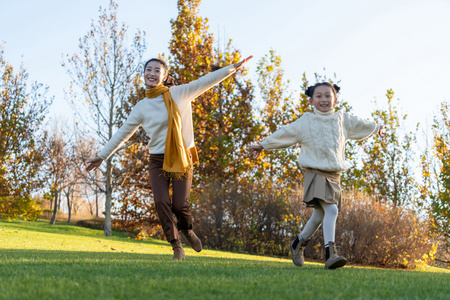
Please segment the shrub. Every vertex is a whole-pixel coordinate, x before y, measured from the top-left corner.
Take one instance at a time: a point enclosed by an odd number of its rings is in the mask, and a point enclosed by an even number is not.
[[[75,223],[77,224],[75,225],[80,226],[93,229],[103,230],[104,226],[104,219],[102,218],[96,218],[94,219],[80,220]]]
[[[196,201],[192,208],[195,221],[195,230],[206,245],[212,248],[235,251],[243,251],[252,253],[276,255],[288,255],[288,245],[293,234],[297,229],[300,221],[295,211],[295,204],[298,199],[298,195],[284,195],[281,190],[271,189],[266,186],[236,181],[231,181],[225,185],[218,182],[210,182],[197,189],[193,197]]]
[[[42,211],[42,215],[41,217],[45,219],[51,219],[53,215],[54,210],[52,209],[43,209]],[[60,210],[57,210],[56,218],[59,219],[63,218],[65,217],[64,213]]]
[[[113,218],[112,221],[112,226],[114,230],[131,233],[138,237],[147,237],[147,236],[160,238],[164,236],[160,227],[155,205],[151,198],[147,195],[129,193],[125,196],[121,196],[120,198],[113,201],[111,214]]]
[[[38,216],[42,214],[42,210],[40,209],[39,204],[33,199],[29,197],[15,197],[10,196],[6,197],[0,197],[0,217],[9,221],[14,220],[21,218],[25,220],[36,220]]]
[[[141,239],[149,237],[161,239],[165,239],[165,237],[161,226],[158,220],[151,216],[151,217],[139,219],[129,219],[125,220],[121,219],[112,219],[112,227],[114,230],[134,235],[136,239]]]
[[[450,240],[445,236],[441,236],[439,239],[439,244],[437,248],[435,256],[436,258],[434,262],[433,263],[434,266],[441,267],[450,268]]]
[[[194,195],[195,203],[192,207],[195,220],[195,229],[205,245],[217,249],[283,256],[290,255],[288,245],[306,223],[312,212],[301,200],[301,192],[292,191],[288,193],[269,185],[244,183],[239,181],[234,181],[224,185],[214,181],[204,184]],[[339,253],[353,263],[377,266],[411,268],[419,264],[431,262],[437,246],[430,231],[430,225],[426,218],[422,220],[413,210],[373,201],[364,194],[358,193],[346,193],[343,198],[343,207],[339,214],[336,229],[336,241]],[[304,253],[307,259],[324,260],[323,239],[322,230],[317,231]]]
[[[351,262],[365,265],[369,265],[402,268],[406,267],[412,268],[419,264],[428,263],[434,258],[437,245],[434,241],[434,237],[431,233],[431,223],[426,219],[422,219],[412,210],[381,202],[377,202],[368,198],[365,194],[353,192],[345,194],[343,198],[343,207],[339,214],[336,229],[336,242],[338,246],[338,253],[344,256]],[[314,246],[306,249],[305,256],[323,260],[323,234],[319,231],[313,238],[311,242]]]

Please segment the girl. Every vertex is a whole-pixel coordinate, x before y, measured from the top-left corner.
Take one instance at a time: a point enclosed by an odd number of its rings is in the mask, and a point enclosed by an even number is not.
[[[144,64],[145,98],[136,104],[124,124],[98,154],[98,156],[87,161],[86,171],[95,170],[106,160],[142,125],[151,140],[148,145],[150,154],[150,180],[159,219],[166,238],[171,244],[174,252],[173,259],[182,260],[186,257],[180,241],[179,230],[183,233],[194,250],[198,252],[202,251],[202,243],[192,229],[192,218],[189,205],[189,198],[192,180],[193,163],[198,162],[197,153],[195,149],[192,120],[191,101],[241,68],[253,56],[250,56],[240,62],[226,67],[206,75],[188,84],[177,86],[168,87],[168,66],[162,59],[152,58]],[[169,186],[171,182],[173,194],[172,200],[169,195]]]
[[[313,107],[314,113],[308,112],[292,123],[278,130],[266,138],[261,143],[250,146],[248,149],[256,159],[263,149],[275,149],[288,147],[297,143],[301,143],[301,151],[298,159],[301,167],[306,169],[304,173],[304,193],[303,200],[308,207],[314,207],[312,215],[299,235],[289,245],[294,265],[301,267],[304,263],[303,252],[311,237],[322,223],[325,248],[325,268],[334,269],[346,265],[346,259],[338,255],[335,246],[335,227],[338,211],[341,207],[340,173],[348,169],[344,158],[346,139],[360,140],[368,137],[377,132],[381,137],[385,136],[382,125],[378,125],[374,122],[365,120],[340,111],[335,112],[334,107],[337,101],[336,95],[340,89],[336,84],[332,85],[326,81],[307,88],[305,94],[309,97],[309,102]]]

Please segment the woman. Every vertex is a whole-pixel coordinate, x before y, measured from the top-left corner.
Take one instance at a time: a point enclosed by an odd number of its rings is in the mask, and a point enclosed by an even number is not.
[[[151,140],[148,145],[150,154],[150,180],[159,219],[166,238],[171,244],[174,252],[173,259],[182,260],[186,257],[180,241],[179,230],[183,233],[194,250],[198,252],[202,251],[202,243],[193,231],[192,220],[189,203],[189,198],[192,181],[193,164],[198,160],[195,148],[192,120],[191,101],[241,68],[252,56],[248,58],[208,74],[190,83],[183,85],[168,87],[168,67],[164,60],[153,58],[146,62],[143,73],[146,89],[146,98],[136,104],[125,122],[98,154],[98,156],[87,161],[86,171],[95,170],[106,160],[142,125]],[[172,184],[172,199],[169,193],[169,185]],[[172,216],[176,216],[177,222]]]

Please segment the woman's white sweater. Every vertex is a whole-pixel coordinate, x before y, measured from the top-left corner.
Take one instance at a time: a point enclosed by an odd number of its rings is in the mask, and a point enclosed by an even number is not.
[[[265,149],[276,149],[288,147],[297,143],[301,143],[301,150],[298,159],[300,166],[304,168],[310,168],[332,172],[338,172],[347,170],[348,166],[345,159],[345,144],[348,139],[357,140],[364,139],[379,131],[379,126],[375,122],[362,119],[347,113],[330,111],[325,114],[315,109],[314,113],[307,112],[298,119],[292,123],[279,129],[261,142],[261,146]]]
[[[98,154],[99,157],[105,160],[109,158],[124,142],[130,138],[141,124],[150,138],[148,145],[150,154],[163,154],[165,149],[165,145],[168,127],[168,115],[163,96],[160,95],[152,99],[146,98],[140,101],[136,104],[125,122]],[[187,84],[170,87],[169,91],[172,97],[179,109],[182,121],[182,134],[187,148],[194,147],[194,138],[192,118],[191,101],[215,85],[219,83],[235,72],[234,64],[228,66],[208,74],[198,79]]]

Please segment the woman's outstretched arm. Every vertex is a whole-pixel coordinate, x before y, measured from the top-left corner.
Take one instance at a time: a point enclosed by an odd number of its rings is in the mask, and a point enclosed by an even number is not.
[[[85,169],[87,171],[96,170],[100,166],[103,161],[108,159],[123,143],[131,137],[141,124],[140,108],[139,108],[139,102],[132,110],[130,114],[123,124],[97,155],[96,157],[88,159],[86,162],[87,165]]]
[[[235,64],[232,64],[205,75],[193,81],[186,84],[171,87],[170,92],[173,98],[179,106],[179,101],[186,101],[190,102],[211,88],[215,85],[221,82],[236,72],[237,70],[242,68],[244,64],[248,62],[253,56],[250,56],[246,58]]]
[[[95,170],[102,164],[103,160],[103,159],[97,156],[97,157],[89,159],[88,159],[86,163],[87,165],[85,169],[87,171]]]
[[[235,69],[238,70],[254,56],[251,56],[253,55],[249,56],[243,60],[235,64],[234,65]]]

